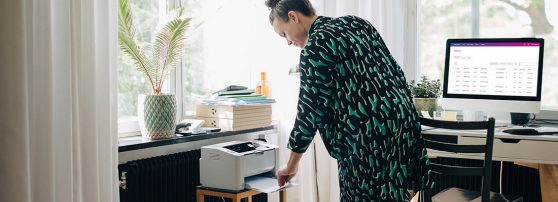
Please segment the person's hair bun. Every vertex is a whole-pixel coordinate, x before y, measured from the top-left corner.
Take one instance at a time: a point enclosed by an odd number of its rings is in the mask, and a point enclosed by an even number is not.
[[[281,0],[266,0],[265,5],[271,9],[274,9]]]

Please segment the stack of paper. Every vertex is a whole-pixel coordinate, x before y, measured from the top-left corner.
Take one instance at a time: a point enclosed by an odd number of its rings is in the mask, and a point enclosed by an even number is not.
[[[216,127],[228,131],[246,130],[247,129],[258,128],[270,126],[272,121],[272,112],[271,105],[215,105],[199,104],[196,108],[196,113],[197,119],[201,119],[205,121],[205,127]]]
[[[284,184],[286,185],[280,186],[278,184],[277,179],[265,177],[257,176],[253,176],[245,179],[245,187],[248,189],[253,189],[260,192],[265,193],[271,193],[285,189],[295,185],[296,184],[288,183]]]

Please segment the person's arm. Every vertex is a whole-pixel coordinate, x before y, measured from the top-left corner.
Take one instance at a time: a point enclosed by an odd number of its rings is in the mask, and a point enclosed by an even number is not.
[[[327,33],[320,34],[321,38],[316,41],[311,41],[309,45],[302,51],[300,63],[300,89],[297,110],[297,115],[293,129],[291,133],[287,147],[292,151],[287,166],[278,172],[278,184],[281,186],[290,181],[296,174],[300,159],[311,143],[317,131],[317,124],[325,119],[327,103],[331,98],[332,90],[331,70],[335,68],[335,64],[337,57],[331,47],[336,47],[333,36]]]
[[[285,183],[290,182],[290,181],[296,174],[298,170],[298,166],[299,162],[302,157],[303,153],[301,153],[291,152],[290,156],[289,161],[284,169],[282,169],[277,173],[278,181],[279,186],[283,186]]]
[[[288,148],[292,151],[298,153],[304,153],[312,141],[317,131],[317,126],[320,122],[325,120],[333,91],[333,83],[331,75],[338,61],[337,51],[337,39],[327,32],[315,33],[321,37],[309,42],[302,52],[299,66],[300,68],[300,86],[297,109],[297,114],[293,129],[292,129],[288,143]]]

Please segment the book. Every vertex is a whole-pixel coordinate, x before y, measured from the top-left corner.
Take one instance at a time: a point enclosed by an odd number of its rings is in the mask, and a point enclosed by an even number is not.
[[[212,105],[198,104],[196,107],[196,116],[203,117],[225,118],[228,119],[239,119],[251,117],[267,116],[267,115],[271,116],[272,110],[271,105],[242,106],[226,105]]]
[[[249,105],[245,106],[223,105],[211,105],[199,104],[196,108],[196,118],[205,121],[205,127],[217,127],[229,131],[242,130],[270,126],[272,121],[272,112],[271,105],[254,105],[256,106]]]
[[[219,128],[224,131],[234,131],[251,129],[256,128],[260,128],[264,127],[271,126],[271,117],[268,119],[257,121],[240,123],[236,123],[231,119],[223,119],[204,117],[197,117],[197,119],[205,120],[204,127],[215,127]]]
[[[239,95],[254,94],[255,92],[255,90],[253,89],[248,89],[246,90],[241,90],[225,91],[221,91],[217,92],[218,97],[219,96],[228,95]]]
[[[217,118],[232,119],[236,119],[240,120],[253,117],[271,116],[271,107],[267,107],[264,105],[260,106],[256,106],[257,108],[240,109],[236,109],[230,108],[223,106],[213,106],[200,106],[196,108],[196,116],[201,117]],[[250,107],[255,107],[254,105]]]
[[[228,119],[209,117],[196,117],[196,119],[200,119],[205,121],[205,124],[208,124],[207,127],[228,127],[243,126],[250,125],[267,124],[271,124],[272,120],[271,116],[261,116],[259,117],[254,117],[243,119]]]
[[[228,105],[232,106],[249,105],[255,105],[253,106],[260,105],[268,105],[272,104],[276,102],[274,99],[264,98],[266,99],[254,99],[250,98],[246,99],[226,98],[222,98],[220,99],[209,99],[201,101],[201,104],[210,105]]]
[[[219,96],[219,99],[231,98],[246,97],[258,97],[261,95],[257,94],[251,93],[253,94],[239,94],[229,95],[225,95]]]

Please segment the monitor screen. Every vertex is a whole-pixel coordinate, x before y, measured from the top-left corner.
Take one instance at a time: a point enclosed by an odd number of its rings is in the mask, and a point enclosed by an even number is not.
[[[540,39],[451,39],[447,41],[445,75],[443,95],[448,98],[490,99],[540,101],[541,93],[542,59],[543,41]]]

